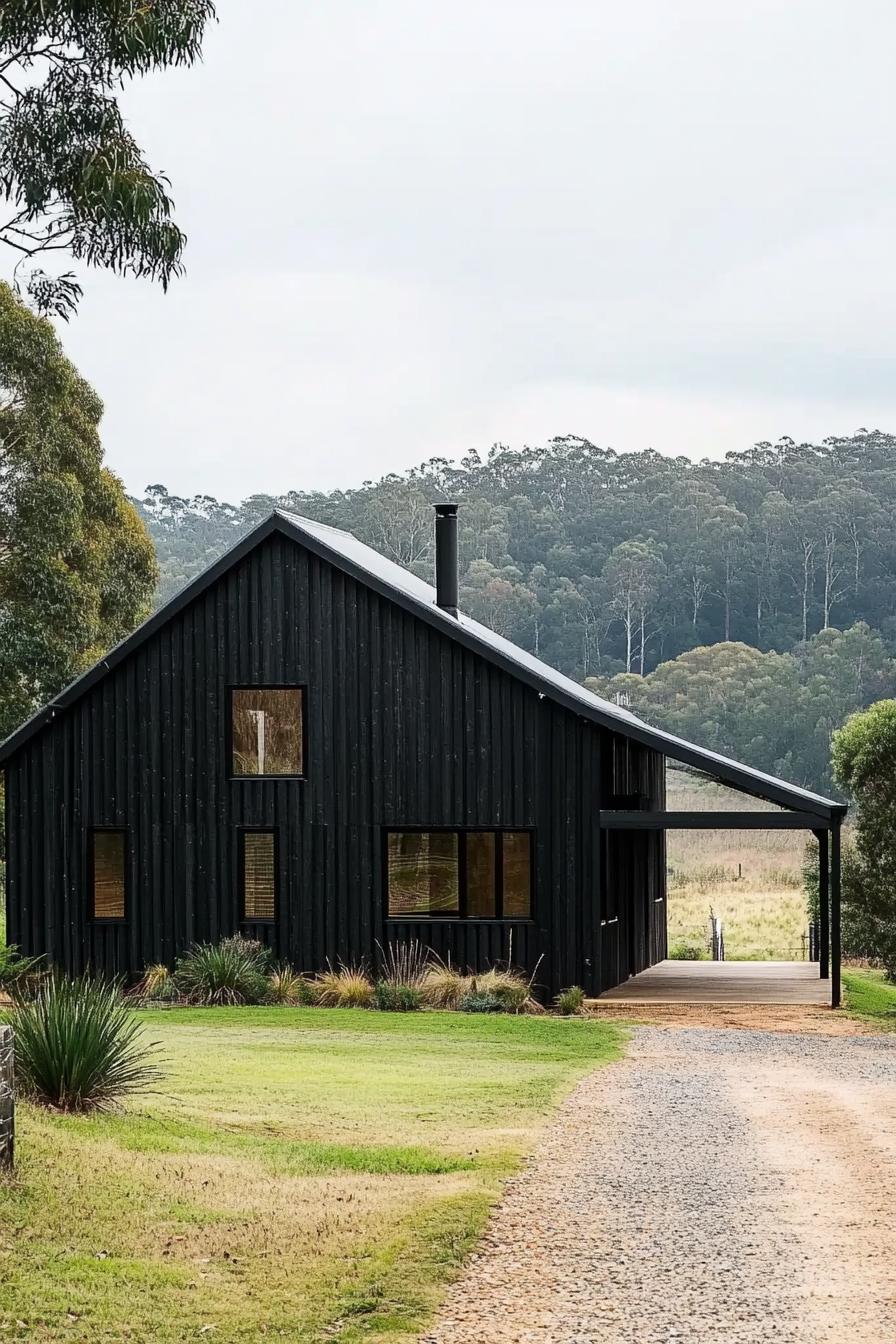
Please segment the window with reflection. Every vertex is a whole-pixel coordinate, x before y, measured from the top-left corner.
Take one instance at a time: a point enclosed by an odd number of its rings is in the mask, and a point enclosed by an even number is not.
[[[234,777],[271,776],[300,776],[304,774],[304,691],[297,687],[274,688],[234,688],[231,693],[231,715],[232,773]]]
[[[91,914],[93,919],[104,921],[124,921],[126,909],[126,831],[122,829],[97,829],[90,832],[90,848],[89,852],[91,899]]]
[[[533,834],[529,831],[464,830],[416,830],[390,831],[387,835],[387,909],[389,918],[410,920],[437,917],[468,919],[531,919]]]

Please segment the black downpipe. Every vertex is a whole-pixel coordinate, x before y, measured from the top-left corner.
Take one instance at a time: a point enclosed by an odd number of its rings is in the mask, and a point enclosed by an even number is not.
[[[435,560],[437,605],[455,618],[458,614],[458,558],[457,519],[458,505],[454,503],[440,503],[434,505],[436,515],[435,526]]]

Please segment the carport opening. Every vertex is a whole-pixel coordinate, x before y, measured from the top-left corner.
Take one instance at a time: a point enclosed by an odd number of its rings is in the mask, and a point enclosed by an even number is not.
[[[806,863],[810,864],[812,878],[817,886],[818,843],[811,831],[770,829],[757,830],[677,829],[667,832],[666,847],[669,957],[676,960],[711,960],[721,932],[725,960],[761,962],[807,962],[818,959],[817,927],[812,927],[807,906]],[[668,766],[666,807],[672,812],[744,812],[780,814],[785,810],[767,802],[741,794],[698,772]],[[716,919],[715,939],[710,920]]]
[[[743,783],[732,777],[745,769],[718,757],[720,770],[711,783],[702,784],[703,796],[681,798],[681,778],[701,769],[687,758],[688,745],[676,742],[678,769],[667,759],[666,796],[663,806],[620,806],[600,811],[600,829],[615,834],[651,832],[664,835],[666,862],[671,866],[673,882],[667,882],[666,924],[676,956],[660,963],[664,990],[677,964],[695,977],[703,964],[721,967],[765,967],[763,974],[771,978],[793,976],[803,986],[813,974],[817,981],[829,981],[831,1006],[839,1007],[841,995],[840,958],[840,899],[841,829],[845,806],[757,772],[748,772]],[[797,875],[806,853],[778,844],[771,852],[790,856],[790,862],[776,865],[762,864],[763,843],[758,838],[768,831],[796,835],[802,847],[809,835],[818,841],[819,916],[815,939],[810,938],[803,885]],[[695,881],[702,898],[706,899],[707,941],[716,958],[705,964],[701,939],[696,935],[690,958],[681,945],[683,900],[670,912],[676,885],[680,891]],[[768,886],[776,866],[777,906],[785,905],[784,894],[790,892],[790,937],[804,923],[806,942],[778,948],[778,956],[771,958],[760,942],[788,936],[787,915],[778,914],[778,933],[773,933]],[[713,835],[717,838],[702,844],[702,855],[715,854],[714,864],[693,864],[694,854],[701,852],[699,843],[675,843],[679,833]],[[628,982],[603,996],[629,995],[633,980],[646,984],[645,977],[655,977],[656,967],[636,973]],[[745,908],[758,902],[747,899],[750,870],[766,909],[744,914]],[[733,948],[729,934],[721,951],[726,911],[737,918]],[[731,859],[732,832],[741,832],[751,839],[741,840]],[[709,925],[710,911],[722,924]],[[751,848],[753,857],[749,868],[744,867]],[[749,940],[759,933],[760,946]],[[790,960],[781,954],[792,948]],[[801,900],[804,914],[796,915]],[[719,858],[727,853],[729,865]]]

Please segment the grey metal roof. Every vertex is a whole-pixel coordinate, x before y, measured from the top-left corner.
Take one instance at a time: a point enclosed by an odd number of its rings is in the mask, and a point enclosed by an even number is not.
[[[812,812],[825,820],[844,815],[845,805],[750,767],[648,725],[630,711],[600,697],[466,615],[451,616],[437,605],[434,587],[346,532],[283,510],[274,510],[272,514],[80,678],[0,744],[0,765],[10,757],[20,746],[83,694],[93,684],[273,531],[285,534],[520,679],[538,691],[588,719],[644,743],[672,759],[702,771],[739,790],[781,806]]]

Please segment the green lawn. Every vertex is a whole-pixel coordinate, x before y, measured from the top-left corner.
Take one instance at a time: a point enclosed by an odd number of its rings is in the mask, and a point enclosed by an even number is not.
[[[88,1118],[62,1117],[20,1104],[17,1177],[0,1185],[0,1328],[5,1338],[39,1341],[256,1341],[266,1337],[306,1341],[409,1340],[416,1336],[482,1225],[490,1203],[556,1100],[584,1072],[617,1056],[621,1034],[610,1025],[580,1020],[303,1009],[222,1009],[144,1013],[147,1035],[160,1043],[166,1063],[165,1093],[132,1100],[121,1114]]]
[[[852,1015],[875,1024],[886,1030],[896,1030],[896,985],[888,983],[880,971],[850,971],[843,973],[843,984],[845,992],[845,1006]]]

